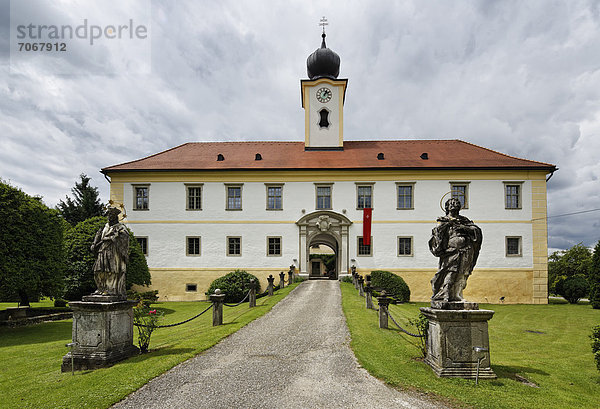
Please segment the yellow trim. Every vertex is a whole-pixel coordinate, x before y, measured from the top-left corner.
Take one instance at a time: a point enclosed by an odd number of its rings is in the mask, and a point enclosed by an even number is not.
[[[168,220],[132,220],[125,222],[128,224],[293,224],[297,222],[293,221],[274,221],[254,220],[248,221],[240,220],[242,221],[224,220]]]
[[[295,224],[297,221],[273,220],[200,220],[131,220],[124,222],[128,224]],[[434,220],[380,220],[371,222],[374,224],[433,224],[437,222]],[[534,223],[530,220],[490,220],[488,221],[473,221],[476,223],[495,223],[502,224],[506,223],[525,224]],[[356,220],[352,222],[358,224],[362,224],[363,220]]]
[[[548,276],[547,257],[548,253],[547,230],[547,225],[546,184],[545,180],[534,180],[532,183],[532,219],[533,261],[533,302],[537,304],[547,304],[548,291],[547,284]]]
[[[316,170],[238,170],[219,171],[215,170],[179,171],[149,171],[145,172],[135,171],[108,173],[112,179],[111,185],[125,183],[178,182],[194,183],[205,182],[239,183],[248,182],[272,182],[283,183],[287,182],[354,181],[394,181],[409,179],[414,181],[423,180],[437,180],[446,181],[450,179],[491,180],[503,180],[511,178],[517,178],[537,181],[545,183],[546,172],[533,170],[515,171],[481,170],[428,170],[330,170],[314,169]],[[544,193],[540,195],[545,205],[545,188]],[[532,194],[536,197],[535,189]],[[534,205],[538,204],[534,200]]]
[[[111,200],[116,204],[124,204],[124,183],[116,183],[113,180],[110,184],[110,200]]]
[[[428,223],[428,224],[438,222],[435,220],[372,220],[372,224],[404,223],[411,223],[415,224],[424,223]],[[474,220],[473,223],[484,223],[482,224],[491,223],[496,223],[501,224],[506,223],[527,224],[532,223],[532,220]],[[364,221],[360,220],[357,220],[352,222],[360,224]]]
[[[208,271],[231,271],[235,268],[230,267],[228,268],[217,267],[213,268],[196,268],[178,267],[160,268],[154,267],[149,269],[152,271],[195,271],[199,272]],[[252,270],[271,271],[282,271],[282,268],[245,267],[244,269]],[[286,274],[286,280],[287,276],[288,267],[284,271]]]
[[[337,87],[339,88],[344,88],[340,90],[339,89],[338,95],[339,93],[339,102],[338,100],[339,108],[339,142],[338,146],[343,147],[343,102],[345,91],[344,85],[340,86]]]
[[[303,106],[305,110],[305,147],[310,146],[309,134],[310,118],[309,99],[309,94],[304,92],[304,88],[303,86],[302,92],[304,100]]]

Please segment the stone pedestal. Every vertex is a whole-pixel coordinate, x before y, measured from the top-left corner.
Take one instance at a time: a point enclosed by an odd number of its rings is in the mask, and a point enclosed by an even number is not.
[[[488,329],[488,322],[495,312],[491,310],[465,309],[451,309],[421,308],[420,310],[429,320],[427,344],[427,354],[425,361],[439,377],[457,377],[475,380],[478,360],[480,360],[479,378],[497,378],[490,366],[490,359]],[[473,303],[464,303],[466,308],[479,308]],[[476,352],[473,347],[483,348],[486,352]],[[458,308],[458,304],[452,306]]]
[[[138,348],[133,345],[133,307],[138,302],[125,300],[113,301],[111,297],[95,296],[86,296],[82,302],[70,302],[69,305],[73,311],[72,337],[74,345],[71,351],[64,356],[61,368],[62,372],[71,371],[72,359],[74,370],[91,370],[110,366],[117,362],[139,353]]]

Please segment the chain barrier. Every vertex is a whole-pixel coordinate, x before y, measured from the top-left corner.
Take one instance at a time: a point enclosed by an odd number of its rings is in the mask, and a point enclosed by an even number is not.
[[[177,326],[191,321],[200,316],[209,310],[213,307],[213,306],[212,302],[211,305],[205,309],[205,310],[193,317],[183,321],[177,323],[165,325],[154,326],[150,325],[138,324],[134,323],[134,325],[139,327],[154,328],[165,328]]]
[[[424,336],[425,335],[421,335],[413,334],[407,331],[398,324],[395,320],[391,314],[391,313],[388,308],[387,310],[388,314],[389,317],[396,326],[403,332],[410,336],[418,338],[423,338]]]
[[[230,304],[224,303],[222,304],[228,307],[235,307],[240,305],[246,301],[249,297],[251,289],[246,295],[243,300],[242,300],[236,304]]]

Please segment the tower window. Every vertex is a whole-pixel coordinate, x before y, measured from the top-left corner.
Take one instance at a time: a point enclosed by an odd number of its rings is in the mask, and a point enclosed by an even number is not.
[[[330,124],[328,117],[329,115],[329,111],[326,109],[324,108],[319,111],[320,116],[319,127],[322,128],[328,128]]]

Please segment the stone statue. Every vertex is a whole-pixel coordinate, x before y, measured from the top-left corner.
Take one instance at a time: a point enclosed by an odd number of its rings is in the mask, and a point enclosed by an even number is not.
[[[457,198],[451,198],[445,202],[446,215],[436,219],[440,224],[433,229],[429,245],[430,250],[434,256],[439,257],[439,269],[431,281],[433,290],[432,305],[436,302],[465,302],[462,293],[466,285],[467,279],[474,269],[480,250],[482,242],[482,230],[466,217],[459,215],[461,204]]]
[[[112,207],[107,210],[108,223],[96,233],[91,249],[96,257],[96,261],[93,267],[95,281],[97,286],[97,291],[93,295],[116,296],[126,300],[126,269],[128,261],[129,251],[129,233],[125,226],[119,222],[118,215],[121,213],[119,209]]]

